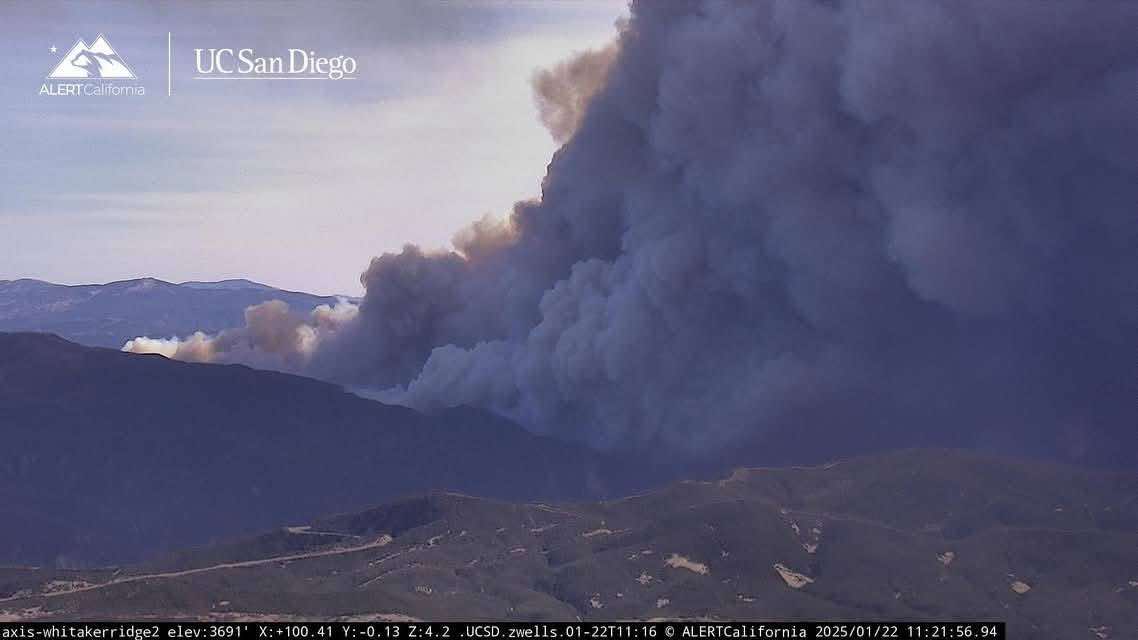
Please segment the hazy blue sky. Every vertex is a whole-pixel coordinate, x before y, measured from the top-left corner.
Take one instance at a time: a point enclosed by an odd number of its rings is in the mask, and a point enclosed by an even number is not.
[[[555,145],[537,119],[529,84],[531,73],[579,51],[602,46],[615,35],[614,22],[627,11],[622,2],[423,2],[365,3],[0,3],[0,29],[8,52],[0,96],[0,279],[31,277],[67,283],[98,282],[148,275],[173,280],[247,277],[283,287],[321,292],[359,293],[358,276],[372,256],[410,242],[440,248],[463,225],[487,213],[504,214],[515,200],[539,195],[541,177]],[[254,48],[261,55],[284,55],[290,46],[359,60],[358,80],[334,82],[214,82],[193,80],[193,49],[209,47]],[[92,41],[102,32],[146,87],[146,97],[38,96],[44,78],[76,40]],[[166,97],[166,32],[173,33],[173,96]]]

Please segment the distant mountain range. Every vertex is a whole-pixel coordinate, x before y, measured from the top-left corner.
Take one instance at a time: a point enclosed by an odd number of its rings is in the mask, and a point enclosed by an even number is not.
[[[0,334],[0,524],[0,563],[80,566],[137,560],[155,553],[334,512],[359,508],[415,492],[442,488],[507,499],[576,499],[620,495],[646,485],[657,475],[630,461],[609,457],[578,446],[534,435],[478,409],[458,409],[430,416],[364,399],[324,382],[241,366],[201,365],[78,345],[48,334]]]
[[[140,336],[161,337],[184,336],[197,331],[212,332],[243,325],[244,308],[270,300],[282,300],[302,314],[321,304],[335,304],[339,298],[282,290],[248,280],[238,279],[215,282],[188,282],[176,284],[152,278],[143,278],[102,284],[80,285],[61,285],[31,279],[0,280],[0,331],[34,331],[54,333],[81,344],[119,348],[128,340]]]
[[[805,619],[1004,620],[1012,638],[1132,638],[1138,620],[1138,475],[1094,473],[1063,466],[984,457],[947,450],[909,450],[809,468],[741,470],[713,482],[684,482],[664,490],[612,502],[585,504],[512,504],[453,494],[434,494],[392,502],[366,511],[300,523],[241,541],[180,553],[150,565],[90,571],[0,569],[0,614],[14,618],[291,619],[521,619],[532,620],[694,618],[726,620]]]

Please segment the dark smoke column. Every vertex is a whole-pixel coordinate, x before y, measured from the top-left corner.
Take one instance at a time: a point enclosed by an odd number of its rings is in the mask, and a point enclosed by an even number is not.
[[[429,254],[414,247],[376,259],[362,278],[368,290],[357,319],[321,346],[309,363],[310,373],[386,391],[384,397],[429,410],[463,403],[489,407],[535,429],[599,444],[699,453],[810,428],[811,439],[888,444],[963,444],[1088,459],[1109,451],[1113,462],[1133,462],[1138,307],[1138,4],[1125,2],[787,2],[636,2],[613,55],[593,57],[607,65],[550,78],[549,96],[595,93],[582,112],[550,110],[576,127],[549,166],[540,202],[520,203],[505,225],[484,221],[461,235],[455,253]],[[573,77],[604,84],[574,91]]]

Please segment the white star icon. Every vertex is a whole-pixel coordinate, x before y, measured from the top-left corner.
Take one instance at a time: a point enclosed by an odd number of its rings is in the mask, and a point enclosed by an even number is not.
[[[54,54],[55,53],[57,53],[57,47],[53,45],[53,46],[50,47],[50,52]]]

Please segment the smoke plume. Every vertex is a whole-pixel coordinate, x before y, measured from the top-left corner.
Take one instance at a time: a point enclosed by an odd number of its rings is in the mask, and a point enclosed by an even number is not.
[[[577,128],[593,96],[603,85],[612,62],[616,58],[617,48],[615,44],[597,51],[585,51],[551,69],[541,70],[534,74],[532,82],[536,104],[542,121],[556,142],[565,142]]]
[[[520,202],[505,220],[486,219],[457,235],[453,251],[428,252],[414,246],[375,258],[361,278],[368,292],[356,312],[328,319],[296,317],[275,305],[250,310],[247,327],[178,346],[174,357],[257,363],[378,390],[383,398],[427,410],[466,404],[490,408],[533,429],[596,444],[705,453],[811,420],[844,435],[885,423],[918,432],[973,427],[998,440],[1002,432],[1058,434],[1070,451],[1133,437],[1138,323],[1138,4],[1121,2],[921,1],[880,3],[797,0],[737,3],[710,1],[634,2],[614,48],[573,60],[535,80],[542,117],[563,144],[548,167],[540,201]]]

